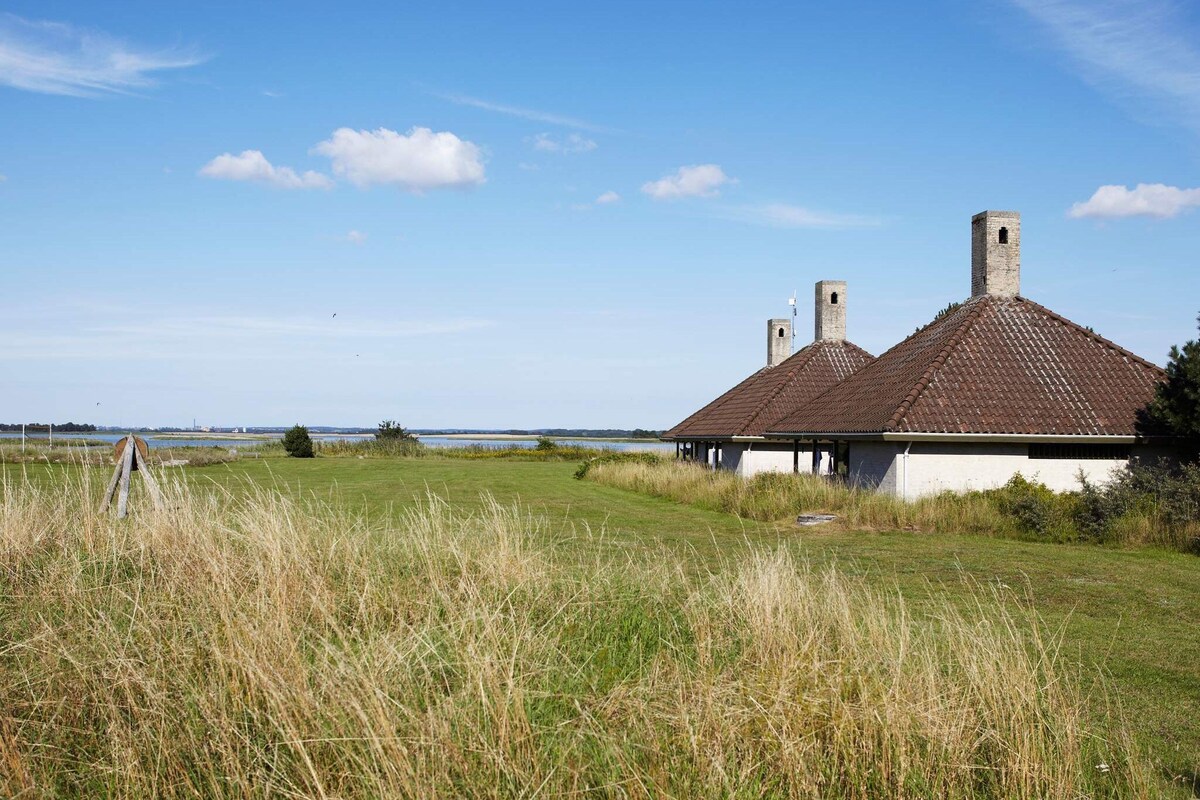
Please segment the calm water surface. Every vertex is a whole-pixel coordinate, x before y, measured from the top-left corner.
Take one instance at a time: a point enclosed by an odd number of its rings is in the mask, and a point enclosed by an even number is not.
[[[157,437],[153,434],[140,434],[151,448],[206,446],[236,449],[250,448],[269,439],[237,439],[221,438],[205,439]],[[480,438],[453,438],[441,436],[423,436],[419,439],[424,445],[435,448],[477,446],[498,448],[505,447],[534,448],[537,440],[500,440]],[[638,442],[616,442],[579,439],[555,440],[561,445],[575,445],[621,451],[674,451],[674,444],[654,441]],[[97,442],[114,443],[123,438],[124,434],[106,433],[64,433],[55,435],[56,439],[88,440]],[[328,435],[312,434],[313,441],[360,441],[374,438],[372,434],[332,436]],[[0,439],[20,439],[21,433],[0,433]],[[47,434],[25,434],[28,440],[47,440]]]

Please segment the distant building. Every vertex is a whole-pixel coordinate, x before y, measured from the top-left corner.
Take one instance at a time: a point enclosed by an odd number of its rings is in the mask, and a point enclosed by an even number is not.
[[[872,360],[870,353],[846,340],[847,285],[842,281],[819,281],[815,286],[815,308],[814,341],[792,355],[792,320],[772,319],[767,322],[767,365],[666,432],[662,438],[677,442],[681,457],[706,463],[716,468],[733,470],[745,478],[761,472],[828,471],[832,468],[832,450],[819,440],[768,436],[767,431],[782,418],[805,407],[813,399]]]
[[[829,449],[834,455],[833,471],[851,482],[908,498],[950,490],[957,491],[997,487],[1019,473],[1061,491],[1078,488],[1078,474],[1100,483],[1135,454],[1155,455],[1156,448],[1136,436],[1136,414],[1151,398],[1165,373],[1157,366],[1020,295],[1020,214],[987,210],[971,218],[971,297],[823,392],[774,417],[761,432],[770,440],[790,439],[799,446]]]

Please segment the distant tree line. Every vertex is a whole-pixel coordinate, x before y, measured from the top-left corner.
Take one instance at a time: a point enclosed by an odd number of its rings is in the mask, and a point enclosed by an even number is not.
[[[55,423],[52,429],[66,433],[94,432],[98,429],[92,424],[68,422],[66,423]],[[48,432],[50,428],[49,423],[24,423],[25,432]],[[0,432],[20,432],[22,428],[22,423],[0,423]]]
[[[589,438],[625,438],[658,439],[663,431],[640,429],[574,429],[552,428],[527,430],[519,429],[511,429],[501,432],[513,435],[528,435]],[[472,432],[485,433],[490,431],[470,431]]]

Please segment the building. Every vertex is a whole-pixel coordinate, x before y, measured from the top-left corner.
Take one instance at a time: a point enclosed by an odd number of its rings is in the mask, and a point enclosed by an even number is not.
[[[971,296],[825,392],[768,425],[766,435],[833,449],[836,472],[854,483],[909,498],[941,492],[992,488],[1003,484],[1017,473],[1060,491],[1079,488],[1078,475],[1102,483],[1134,454],[1154,456],[1154,449],[1135,435],[1136,414],[1151,398],[1165,373],[1157,366],[1020,295],[1020,215],[1014,212],[984,211],[971,221]]]
[[[787,319],[770,319],[767,324],[767,365],[666,432],[662,438],[676,441],[682,458],[701,461],[718,468],[733,470],[745,477],[768,471],[785,472],[829,469],[828,451],[798,438],[771,438],[764,434],[779,419],[805,406],[809,401],[869,362],[873,356],[846,339],[847,288],[845,281],[820,281],[815,284],[814,342],[792,354],[792,322]]]

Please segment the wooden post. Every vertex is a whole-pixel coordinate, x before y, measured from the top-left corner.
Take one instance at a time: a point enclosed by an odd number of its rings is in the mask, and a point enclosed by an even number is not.
[[[116,487],[121,475],[122,467],[122,462],[118,462],[115,467],[113,473],[105,491],[102,503],[99,510],[103,513],[108,509],[115,491]]]
[[[118,499],[117,512],[118,520],[127,517],[132,464],[136,447],[132,435],[128,438],[122,461],[121,468],[120,487]]]
[[[148,490],[155,509],[162,510],[163,504],[160,490],[155,479],[151,473],[147,461],[149,459],[144,459],[140,451],[138,451],[134,454],[138,464],[138,469]],[[137,450],[135,440],[134,449]]]

